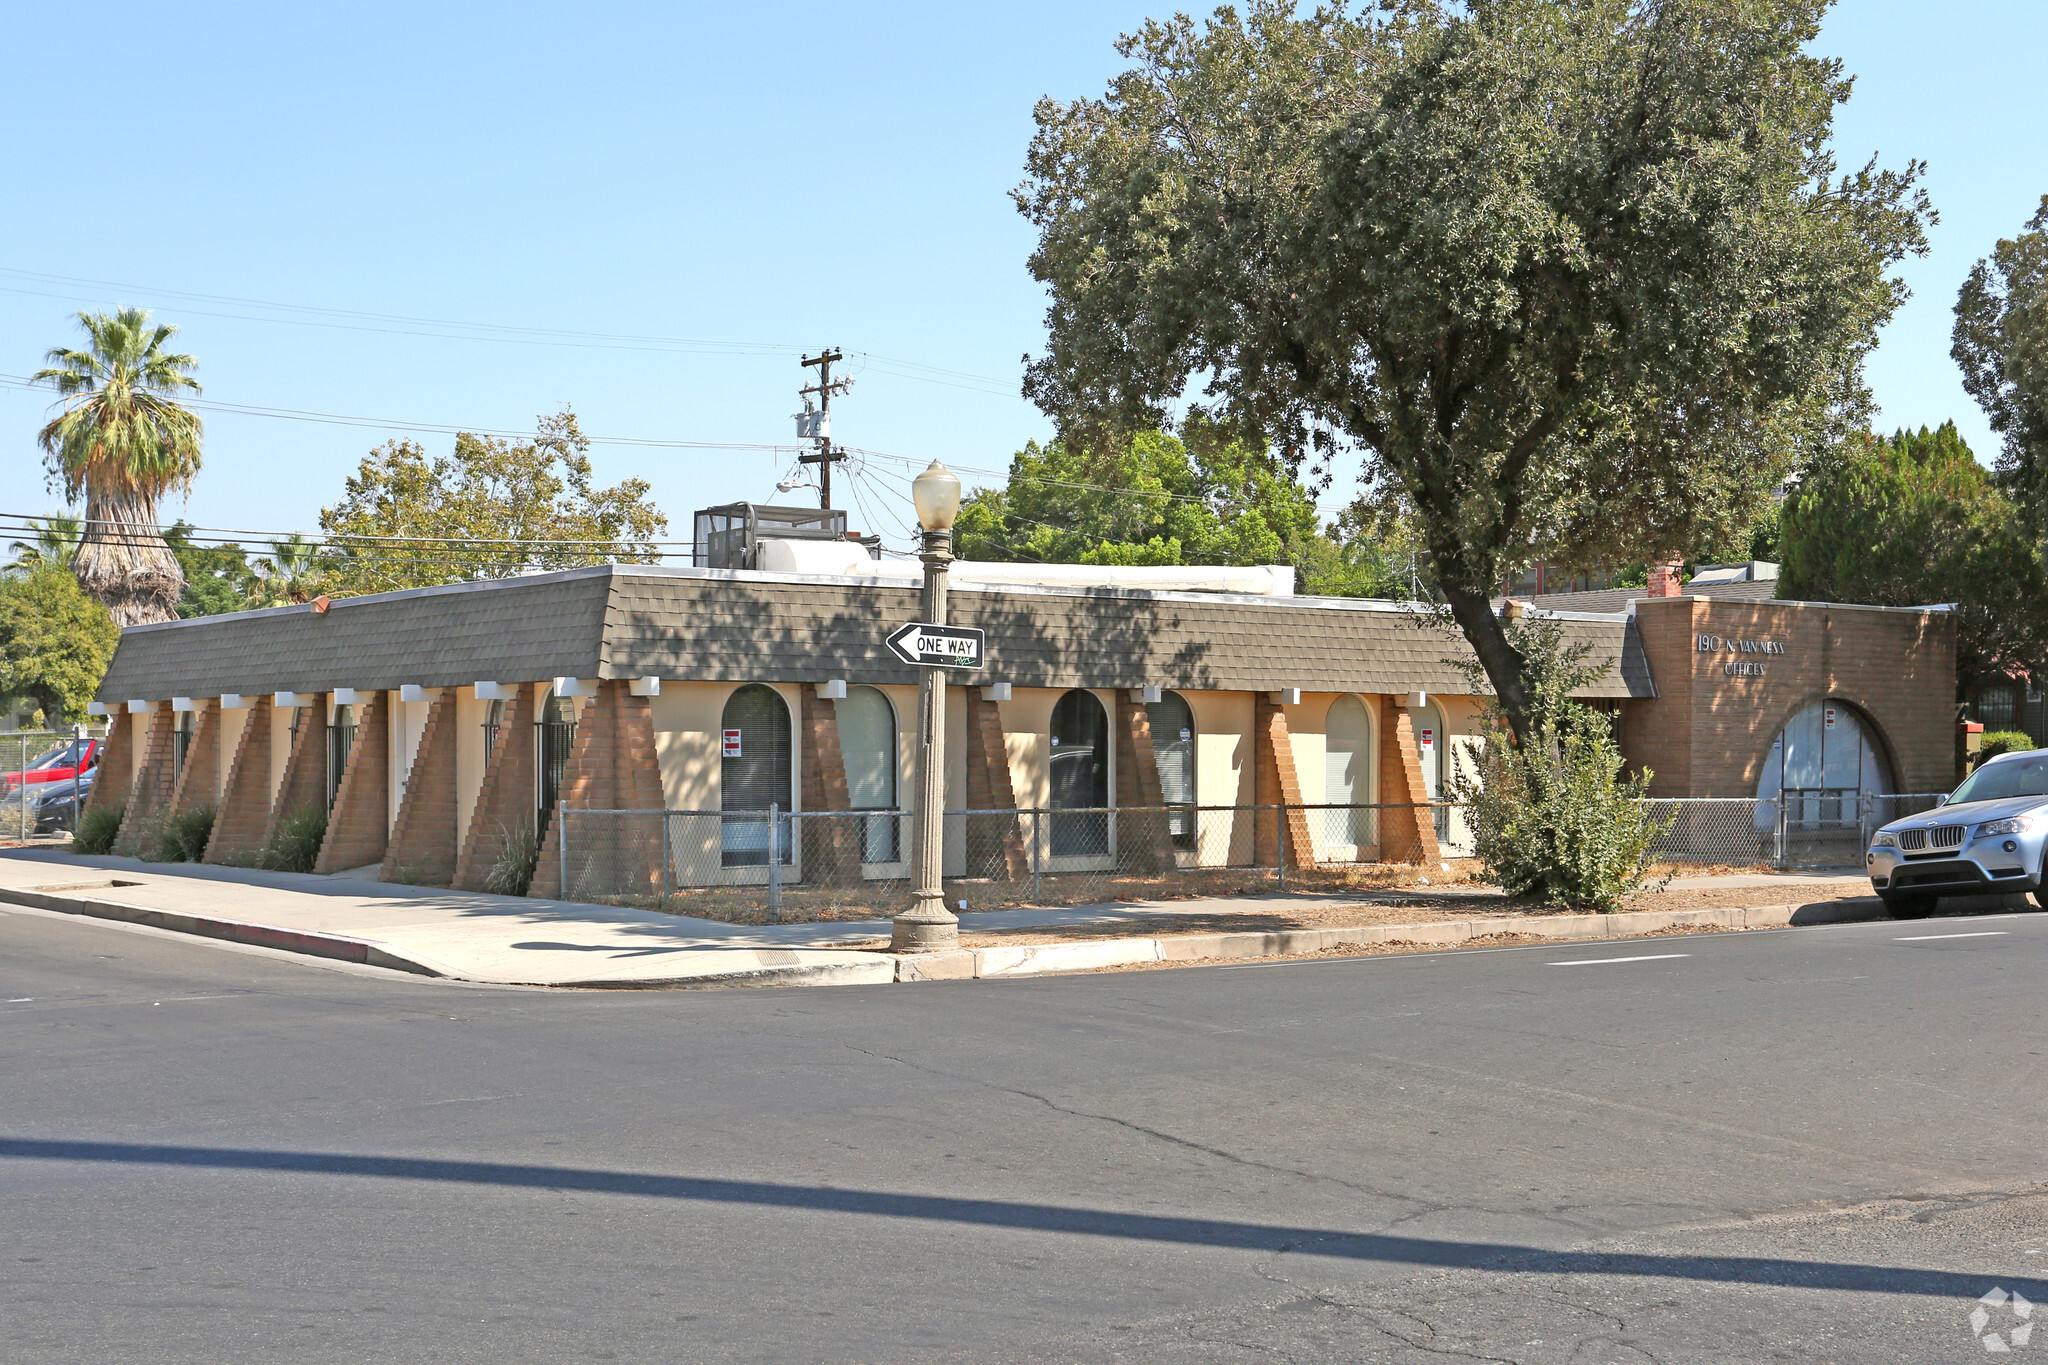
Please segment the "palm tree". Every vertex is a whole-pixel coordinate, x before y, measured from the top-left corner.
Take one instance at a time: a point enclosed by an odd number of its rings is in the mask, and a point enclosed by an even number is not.
[[[271,607],[302,604],[313,598],[325,566],[321,557],[319,543],[301,535],[295,534],[287,539],[270,542],[271,556],[255,559],[251,566],[259,575],[250,596],[251,607]]]
[[[34,380],[52,384],[66,404],[38,436],[52,474],[61,478],[68,499],[85,498],[85,529],[71,566],[84,590],[104,603],[121,625],[172,620],[184,585],[183,572],[157,525],[157,501],[168,492],[185,490],[200,466],[201,419],[174,400],[186,391],[199,392],[193,356],[163,351],[176,328],[152,322],[147,310],[124,308],[114,315],[81,312],[76,319],[89,338],[86,350],[53,348]]]
[[[73,564],[83,533],[83,521],[79,518],[63,515],[54,515],[45,519],[27,518],[26,527],[35,537],[33,541],[13,541],[9,548],[16,554],[8,569],[20,572],[28,572],[51,566],[69,567]]]

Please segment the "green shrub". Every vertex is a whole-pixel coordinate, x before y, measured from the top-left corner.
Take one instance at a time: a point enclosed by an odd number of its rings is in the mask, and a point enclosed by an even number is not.
[[[313,872],[325,836],[328,813],[323,805],[309,805],[292,812],[281,819],[276,829],[257,855],[256,866],[268,870],[307,873]]]
[[[122,808],[89,807],[80,819],[70,849],[74,854],[103,855],[111,853],[124,813]]]
[[[539,853],[538,840],[532,828],[523,826],[512,830],[501,826],[493,861],[484,878],[484,889],[490,893],[511,896],[525,896],[537,866]]]
[[[1651,772],[1626,779],[1622,757],[1606,716],[1571,699],[1571,693],[1607,671],[1580,665],[1586,647],[1562,648],[1557,623],[1535,620],[1510,624],[1509,635],[1524,657],[1535,728],[1525,746],[1516,746],[1497,702],[1488,702],[1476,770],[1460,769],[1451,782],[1453,798],[1465,802],[1477,854],[1488,877],[1513,896],[1534,896],[1576,908],[1612,912],[1644,886],[1652,848],[1672,823],[1653,816],[1645,796]],[[1474,677],[1474,692],[1484,691],[1481,679]]]
[[[2024,732],[2010,731],[1984,732],[1981,738],[1980,759],[1988,759],[2004,753],[2030,751],[2035,749],[2036,745],[2031,737]]]
[[[216,810],[209,805],[183,812],[164,821],[157,834],[152,855],[152,861],[201,862],[215,821]]]

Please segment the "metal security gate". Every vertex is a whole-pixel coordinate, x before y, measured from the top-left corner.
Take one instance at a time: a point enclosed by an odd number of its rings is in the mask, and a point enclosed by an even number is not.
[[[559,800],[577,729],[573,705],[566,698],[552,697],[547,703],[541,719],[536,724],[536,743],[538,806],[535,826],[537,841],[545,838],[552,814]]]

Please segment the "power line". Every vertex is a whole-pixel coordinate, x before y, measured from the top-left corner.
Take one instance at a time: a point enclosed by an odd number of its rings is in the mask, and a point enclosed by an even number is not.
[[[324,307],[102,281],[0,267],[0,276],[35,282],[104,290],[109,289],[185,301],[308,315],[303,317],[249,315],[185,308],[189,315],[456,340],[481,340],[533,345],[676,353],[758,355],[795,353],[800,348],[784,342],[721,340],[508,325]],[[910,379],[968,389],[985,388],[1014,397],[1015,386],[1001,379],[859,350],[855,353],[883,372]],[[76,302],[76,296],[1,285],[0,292]]]
[[[184,530],[218,536],[251,537],[266,541],[290,539],[294,537],[331,541],[416,542],[433,545],[454,544],[505,546],[581,547],[600,546],[695,546],[695,540],[643,540],[631,538],[618,538],[607,540],[570,540],[547,537],[508,538],[426,536],[382,536],[363,533],[290,532],[204,527],[185,524]],[[134,524],[106,519],[66,518],[83,526],[106,526],[133,528]],[[47,519],[18,513],[0,512],[0,520],[46,523]],[[37,532],[46,528],[42,523],[26,528]]]
[[[527,439],[532,432],[445,423],[427,423],[224,402],[211,399],[180,400],[182,405],[205,411],[371,429],[385,429],[437,435],[469,434],[504,439]],[[955,464],[954,471],[1009,482],[1022,482],[1133,497],[1159,498],[1209,506],[1207,498],[1159,489],[1106,485]],[[784,444],[694,441],[659,438],[586,436],[591,445],[634,448],[720,450],[802,454],[804,447]],[[834,454],[854,454],[916,468],[926,461],[863,448],[834,445]],[[42,387],[28,377],[0,373],[0,386],[31,390]]]
[[[178,399],[180,405],[203,411],[362,428],[406,431],[435,435],[467,434],[505,439],[528,439],[534,432],[455,424],[418,422],[231,403],[210,399]],[[656,438],[587,436],[592,445],[627,447],[751,451],[778,453],[799,451],[801,447],[779,444],[674,440]],[[0,374],[0,385],[24,389],[42,388],[25,376]]]

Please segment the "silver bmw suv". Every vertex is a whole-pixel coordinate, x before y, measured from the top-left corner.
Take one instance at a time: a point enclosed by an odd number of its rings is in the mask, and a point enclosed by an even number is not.
[[[2048,750],[2004,754],[1986,761],[1934,810],[1893,821],[1874,832],[1865,860],[1874,888],[1894,916],[1912,919],[1930,914],[1941,896],[2032,892],[2036,904],[2048,909],[2048,889],[2044,889],[2044,846],[2048,846]]]

